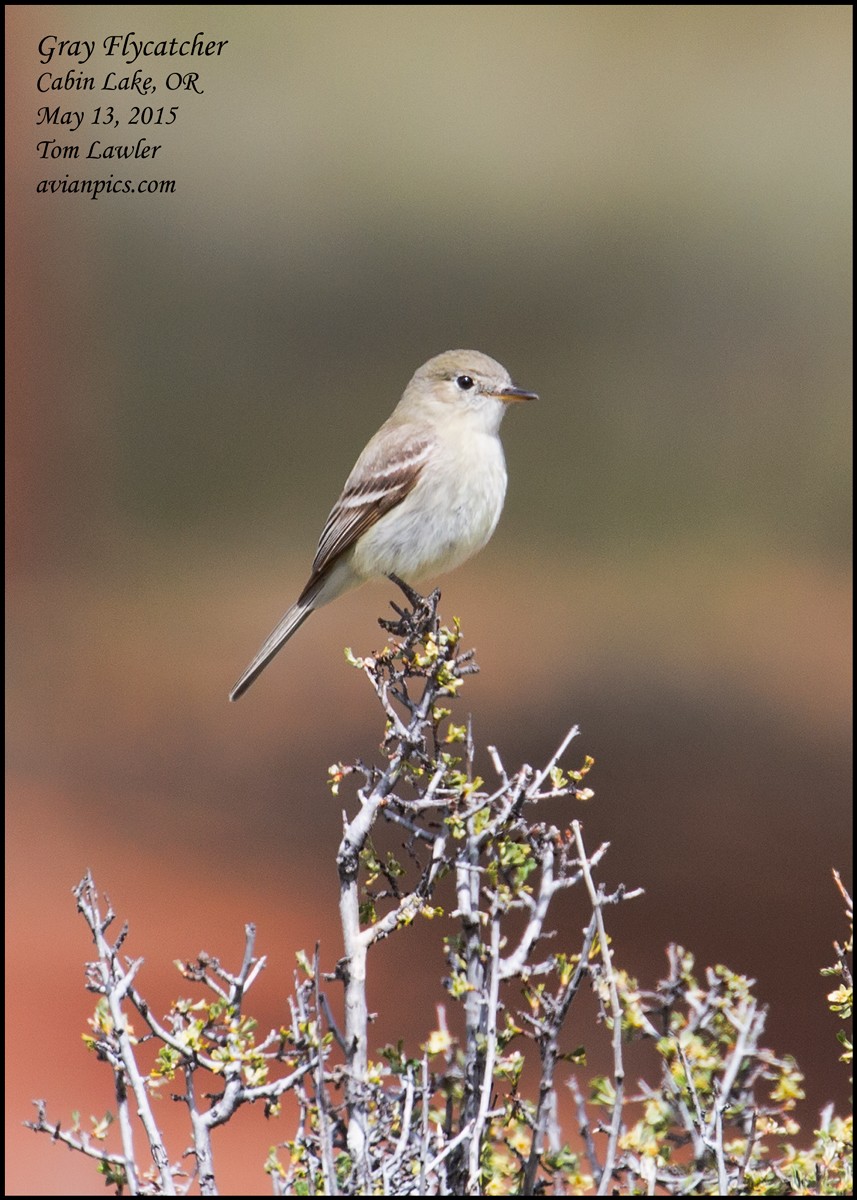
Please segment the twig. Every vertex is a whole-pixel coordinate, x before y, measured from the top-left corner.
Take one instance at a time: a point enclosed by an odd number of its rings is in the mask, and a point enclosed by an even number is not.
[[[102,918],[91,873],[87,872],[75,891],[79,909],[90,927],[99,957],[99,963],[95,965],[100,981],[100,989],[107,999],[117,1045],[117,1068],[114,1072],[124,1156],[129,1188],[133,1194],[138,1194],[139,1186],[136,1173],[133,1135],[125,1090],[125,1080],[129,1082],[135,1098],[137,1112],[146,1133],[162,1191],[165,1195],[175,1195],[175,1187],[166,1150],[150,1106],[148,1092],[137,1065],[122,1003],[143,960],[132,963],[127,972],[121,966],[115,948],[110,946],[104,935],[112,917],[111,911],[106,919]],[[119,944],[125,940],[122,933]]]
[[[613,1023],[613,1038],[615,1097],[604,1167],[598,1182],[596,1195],[605,1195],[610,1186],[621,1127],[624,1086],[624,1068],[622,1052],[622,1017],[613,967],[602,911],[604,900],[603,893],[595,888],[583,841],[580,823],[576,819],[572,824],[580,862],[596,918],[599,946],[608,986]]]
[[[587,1158],[594,1178],[599,1179],[603,1173],[603,1168],[600,1163],[592,1134],[591,1127],[584,1100],[579,1087],[576,1076],[572,1076],[568,1082],[574,1100],[578,1118],[579,1131],[584,1140]]]

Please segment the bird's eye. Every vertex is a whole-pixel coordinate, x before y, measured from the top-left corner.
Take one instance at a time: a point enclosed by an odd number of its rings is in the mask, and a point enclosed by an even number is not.
[[[470,390],[475,386],[474,381],[470,376],[464,375],[459,375],[455,381],[457,385],[461,390],[466,391]]]

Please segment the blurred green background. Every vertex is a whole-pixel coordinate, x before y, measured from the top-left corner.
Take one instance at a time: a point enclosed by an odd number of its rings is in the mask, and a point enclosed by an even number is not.
[[[131,953],[148,955],[142,985],[164,1008],[179,990],[169,961],[205,950],[238,956],[244,920],[256,919],[271,965],[256,1002],[262,1023],[279,1024],[295,949],[316,943],[330,967],[337,958],[335,851],[341,816],[324,783],[329,762],[372,754],[382,731],[366,685],[341,656],[377,647],[390,588],[373,584],[315,617],[237,706],[225,703],[229,687],[304,582],[323,521],[356,456],[422,360],[449,347],[475,347],[498,358],[542,401],[512,413],[502,429],[511,478],[505,514],[483,555],[442,582],[444,616],[458,615],[483,669],[464,694],[479,745],[498,744],[508,767],[544,761],[571,723],[583,727],[572,756],[595,755],[595,800],[582,812],[589,841],[612,840],[604,878],[647,890],[612,919],[617,958],[649,984],[663,972],[670,939],[757,978],[775,1048],[796,1054],[807,1075],[806,1131],[827,1099],[848,1094],[819,970],[844,930],[829,868],[850,872],[851,6],[33,6],[7,5],[8,434],[7,717],[9,946],[9,1188],[20,1193],[87,1193],[93,1172],[19,1130],[30,1097],[47,1096],[55,1118],[109,1107],[110,1082],[77,1041],[92,1005],[79,983],[89,948],[68,892],[87,865],[133,927]],[[39,38],[97,38],[130,30],[145,38],[228,37],[223,56],[200,63],[204,96],[178,96],[179,121],[146,137],[163,147],[153,165],[113,173],[176,179],[174,196],[39,196],[35,184],[68,171],[35,155]],[[415,1047],[434,1024],[441,962],[428,939],[421,976],[411,946],[381,948],[373,980],[378,1046],[404,1031]],[[233,1188],[268,1190],[259,1169],[274,1132],[250,1115],[229,1136]],[[577,897],[562,913],[573,938],[583,919]],[[80,110],[100,101],[73,91],[53,99]],[[105,165],[80,163],[69,173],[105,175]],[[80,70],[103,75],[101,54]]]

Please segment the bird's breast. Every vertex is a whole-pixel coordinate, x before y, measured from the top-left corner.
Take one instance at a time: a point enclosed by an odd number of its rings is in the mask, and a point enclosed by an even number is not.
[[[354,550],[352,565],[363,578],[395,574],[409,582],[431,577],[454,568],[482,548],[492,535],[501,514],[505,496],[507,477],[502,447],[497,436],[483,435],[440,445],[425,466],[415,487],[399,505],[387,513],[360,538]]]

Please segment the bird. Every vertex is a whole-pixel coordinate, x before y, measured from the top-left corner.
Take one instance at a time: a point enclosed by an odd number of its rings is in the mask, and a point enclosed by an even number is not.
[[[508,477],[498,429],[509,404],[539,399],[536,393],[516,386],[506,368],[483,352],[458,349],[433,356],[414,373],[394,411],[362,450],[322,531],[308,581],[294,604],[287,610],[230,692],[233,702],[243,694],[312,612],[366,581],[385,576],[397,584],[450,571],[481,549],[493,534],[503,508]]]

